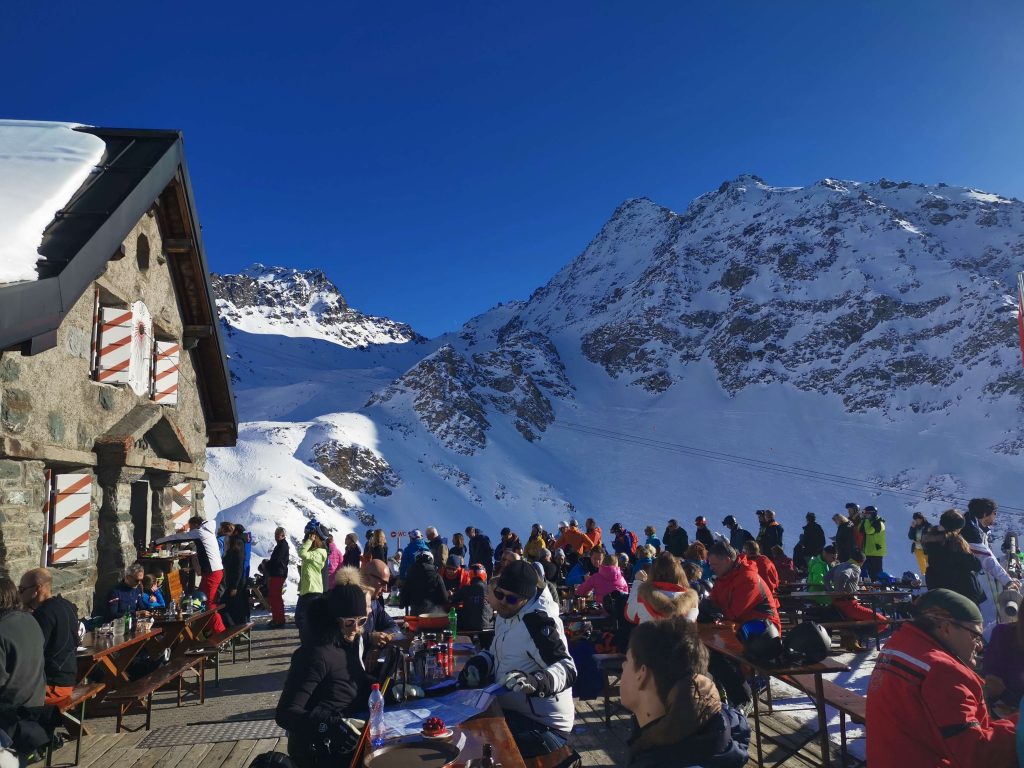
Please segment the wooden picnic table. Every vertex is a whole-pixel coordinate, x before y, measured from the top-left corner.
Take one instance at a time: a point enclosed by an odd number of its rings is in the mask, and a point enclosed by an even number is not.
[[[199,640],[201,635],[206,631],[221,606],[213,605],[202,611],[193,613],[171,614],[158,615],[154,616],[154,628],[162,631],[159,640],[154,642],[154,650],[158,653],[163,653],[166,649],[170,649],[172,658],[183,655],[191,644]]]
[[[795,591],[780,596],[780,607],[792,607],[795,600],[803,603],[826,599],[846,598],[854,597],[870,606],[871,610],[880,612],[893,619],[899,603],[907,603],[912,599],[914,591],[906,589],[887,590],[877,589],[862,589],[853,593],[819,590],[809,590]]]
[[[825,700],[822,675],[850,670],[847,665],[829,658],[813,665],[778,667],[765,667],[749,660],[744,656],[742,642],[736,637],[736,626],[731,623],[716,624],[697,624],[701,639],[708,649],[718,652],[731,659],[768,678],[798,675],[811,675],[814,680],[814,704],[817,712],[818,734],[822,757],[822,767],[830,767],[830,753]],[[754,724],[757,741],[757,766],[764,766],[758,694],[752,674],[750,678],[752,691]],[[793,752],[799,751],[800,744]]]
[[[148,632],[137,632],[123,636],[97,636],[95,632],[90,632],[85,635],[77,653],[79,685],[83,683],[90,675],[101,678],[97,682],[103,682],[106,686],[102,695],[117,689],[130,681],[127,675],[127,669],[147,644],[161,635],[161,629],[155,627]]]

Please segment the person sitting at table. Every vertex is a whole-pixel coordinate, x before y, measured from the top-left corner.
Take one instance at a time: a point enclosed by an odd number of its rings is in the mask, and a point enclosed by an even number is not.
[[[697,594],[699,601],[703,601],[710,597],[712,586],[710,582],[703,578],[703,570],[699,564],[688,560],[680,564],[689,585]]]
[[[695,542],[689,546],[683,556],[683,560],[696,563],[702,568],[702,578],[710,583],[714,580],[714,574],[708,561],[708,551],[704,544],[700,542]]]
[[[432,553],[428,550],[423,550],[416,557],[416,561],[409,570],[401,591],[399,597],[401,607],[411,609],[412,614],[416,615],[443,610],[447,612],[448,593],[441,577],[434,566]]]
[[[193,516],[188,521],[188,530],[158,539],[153,543],[159,545],[165,543],[179,541],[196,541],[196,550],[201,576],[198,588],[211,602],[215,601],[223,575],[223,566],[218,542],[211,523],[198,516]],[[211,622],[211,630],[215,633],[223,632],[225,626],[219,614],[215,613]]]
[[[993,628],[983,658],[983,673],[985,680],[986,699],[1016,710],[1024,694],[1024,623],[1018,618],[1011,623],[996,624]]]
[[[145,576],[144,568],[140,563],[136,562],[127,567],[122,580],[108,591],[105,606],[105,615],[108,620],[122,619],[127,612],[133,614],[141,610],[147,610],[143,595],[142,584]]]
[[[37,621],[29,614],[23,611],[18,589],[9,578],[0,577],[0,709],[21,707],[36,708],[43,706],[45,697],[45,646],[43,634]]]
[[[390,582],[390,572],[384,561],[374,558],[364,562],[360,569],[361,582],[372,591],[367,622],[364,628],[363,635],[369,650],[378,649],[390,643],[400,632],[397,622],[387,611],[383,595]],[[348,583],[347,571],[343,569],[336,574],[336,584]],[[339,578],[344,580],[339,582]]]
[[[604,556],[602,563],[597,572],[591,575],[575,588],[575,593],[579,596],[584,596],[592,593],[595,600],[600,603],[604,600],[605,596],[613,592],[620,592],[625,594],[629,592],[629,587],[618,564],[615,556],[609,554]]]
[[[657,621],[681,615],[694,622],[697,618],[699,598],[696,591],[689,586],[686,575],[681,564],[671,553],[663,552],[656,557],[651,568],[650,575],[644,572],[638,573],[631,587],[625,612],[625,618],[634,625],[649,621]]]
[[[655,556],[657,553],[654,547],[650,545],[644,544],[637,547],[636,557],[636,561],[630,568],[630,576],[628,580],[631,582],[636,579],[637,573],[642,573],[646,576],[649,575]]]
[[[781,635],[781,625],[776,598],[757,572],[756,566],[723,541],[715,541],[708,554],[709,564],[716,577],[709,599],[710,603],[718,609],[726,619],[740,625],[750,621],[760,620],[773,623]],[[711,655],[711,670],[716,680],[722,684],[731,704],[744,709],[752,703],[751,691],[737,664],[717,652]]]
[[[551,555],[551,562],[555,570],[555,572],[551,579],[558,587],[566,586],[566,581],[569,569],[565,556],[564,551],[558,548],[550,549]]]
[[[360,740],[362,722],[351,719],[358,713],[366,712],[372,680],[361,664],[359,638],[368,620],[368,604],[366,592],[360,584],[343,583],[311,602],[306,619],[306,632],[299,648],[293,653],[282,693],[275,711],[275,720],[288,734],[288,753],[298,768],[324,768],[347,765]]]
[[[459,683],[474,689],[495,680],[506,688],[497,697],[522,756],[527,759],[558,750],[564,745],[573,726],[575,713],[571,688],[576,678],[576,667],[569,651],[557,604],[544,597],[545,591],[530,564],[521,560],[508,564],[494,584],[493,592],[496,603],[495,637],[490,649],[470,658],[459,676]]]
[[[472,564],[469,569],[470,583],[460,589],[454,594],[452,602],[457,612],[457,627],[459,631],[479,631],[492,629],[494,619],[494,611],[487,599],[488,593],[487,575],[486,570],[482,564]]]
[[[470,579],[468,570],[463,567],[463,559],[460,555],[451,554],[440,572],[446,589],[450,595],[462,587],[468,584]]]
[[[600,547],[594,547],[587,553],[586,557],[580,557],[567,573],[564,582],[564,586],[575,587],[581,584],[592,575],[598,572],[603,562],[606,552]]]
[[[875,621],[877,625],[877,632],[883,632],[888,623],[884,617],[859,601],[855,595],[860,587],[861,568],[866,558],[860,550],[854,550],[848,562],[839,564],[832,568],[825,578],[826,585],[830,591],[845,593],[849,596],[836,597],[832,599],[831,606],[835,614],[834,620],[843,621]],[[854,652],[862,652],[868,649],[864,641],[873,634],[872,628],[854,630],[840,629],[840,644],[844,649]]]
[[[983,681],[975,671],[978,650],[984,646],[982,613],[973,601],[951,590],[938,588],[917,598],[912,609],[913,620],[896,631],[879,654],[868,686],[865,730],[867,763],[874,768],[902,768],[906,766],[1011,766],[1016,764],[1015,719],[992,720],[984,699]]]
[[[782,547],[775,546],[770,554],[771,560],[775,567],[778,575],[780,585],[787,585],[799,580],[800,576],[796,569],[793,558],[788,557]]]
[[[77,666],[76,651],[78,644],[78,629],[79,623],[75,606],[60,595],[52,595],[52,576],[49,570],[42,568],[28,570],[21,578],[18,589],[22,605],[33,617],[39,626],[43,636],[44,673],[46,682],[45,703],[50,704],[70,696],[77,681]]]
[[[743,544],[742,550],[747,559],[754,563],[757,570],[758,574],[768,586],[772,593],[776,593],[780,582],[779,574],[773,562],[767,557],[761,553],[760,546],[756,540],[749,540]]]
[[[629,742],[628,768],[660,768],[664,766],[701,766],[719,768],[740,768],[747,763],[751,730],[742,712],[721,701],[714,683],[708,676],[708,653],[700,638],[696,626],[682,617],[677,616],[660,621],[643,623],[632,631],[620,679],[620,697],[622,705],[634,714],[637,722]]]
[[[157,610],[162,610],[166,608],[166,603],[160,585],[156,576],[148,574],[144,578],[142,583],[143,599],[145,609],[150,611]]]

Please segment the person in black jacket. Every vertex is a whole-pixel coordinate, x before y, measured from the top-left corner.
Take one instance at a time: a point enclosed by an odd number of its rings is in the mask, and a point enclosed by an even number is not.
[[[986,595],[980,584],[977,574],[983,569],[981,563],[972,552],[969,544],[961,534],[965,524],[964,517],[955,508],[942,513],[939,527],[930,528],[922,538],[928,560],[928,566],[925,577],[928,590],[942,588],[949,589],[972,600],[979,605],[986,600]]]
[[[223,561],[223,578],[222,583],[223,595],[221,599],[223,606],[220,612],[226,626],[231,627],[248,622],[251,603],[244,567],[245,553],[245,540],[240,536],[232,535],[227,539]]]
[[[493,628],[493,610],[487,599],[486,571],[477,564],[470,569],[471,579],[469,584],[459,589],[453,597],[453,603],[456,607],[458,618],[458,630],[463,631],[479,631]]]
[[[715,540],[714,535],[711,530],[707,527],[707,519],[703,516],[698,516],[695,520],[696,529],[695,532],[695,540],[703,544],[705,548],[709,548],[713,545]]]
[[[78,644],[78,617],[74,605],[60,595],[52,595],[52,576],[49,570],[41,567],[27,571],[22,577],[18,588],[21,601],[27,611],[31,612],[42,632],[45,681],[46,681],[45,704],[51,704],[70,696],[78,679],[76,652]]]
[[[278,527],[275,532],[276,545],[269,559],[263,564],[262,569],[267,579],[267,600],[271,605],[272,619],[268,627],[273,629],[285,627],[285,616],[283,600],[283,594],[284,584],[287,576],[290,557],[286,531],[283,527]]]
[[[678,558],[681,558],[689,546],[689,538],[687,532],[678,523],[677,519],[670,519],[662,537],[662,541],[664,548]]]
[[[620,680],[621,703],[636,716],[636,726],[629,744],[629,755],[626,765],[632,768],[660,768],[664,766],[713,766],[717,768],[740,768],[747,762],[750,731],[746,719],[740,711],[723,702],[708,672],[708,654],[693,623],[679,616],[660,621],[641,623],[632,630]]]
[[[783,537],[784,529],[775,519],[775,515],[772,509],[765,509],[763,514],[765,525],[758,542],[763,552],[771,552],[775,546],[783,547]]]
[[[806,515],[806,523],[803,529],[803,551],[806,557],[809,558],[820,554],[826,543],[826,539],[823,529],[816,521],[816,514],[809,511]]]
[[[428,551],[423,551],[417,556],[416,561],[410,569],[400,594],[400,606],[410,608],[414,615],[445,609],[448,597],[443,579],[434,566],[432,554]]]
[[[357,584],[342,584],[310,602],[307,617],[309,631],[302,645],[295,651],[275,714],[276,723],[288,732],[288,754],[298,768],[322,768],[349,764],[362,732],[352,717],[366,711],[372,681],[363,668],[359,652],[359,637],[367,621],[368,606],[366,591]]]
[[[493,550],[491,546],[490,539],[478,529],[473,527],[466,527],[466,534],[468,540],[469,557],[468,561],[470,564],[479,563],[483,565],[487,571],[489,579],[493,571],[494,566],[493,555]]]
[[[840,514],[835,514],[832,519],[837,526],[836,534],[834,538],[838,562],[845,562],[849,560],[853,552],[856,548],[854,533],[854,527],[848,518]]]

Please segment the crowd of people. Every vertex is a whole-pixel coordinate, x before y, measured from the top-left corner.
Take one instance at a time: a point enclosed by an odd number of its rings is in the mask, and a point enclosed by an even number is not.
[[[454,612],[459,631],[478,633],[487,640],[458,674],[463,687],[501,684],[499,700],[519,749],[528,758],[564,746],[574,723],[573,691],[583,676],[575,625],[563,623],[572,594],[602,604],[616,629],[601,638],[602,649],[624,653],[621,702],[636,715],[630,765],[662,765],[670,754],[692,754],[692,765],[742,766],[750,734],[745,717],[755,695],[740,664],[703,646],[695,625],[701,622],[731,621],[746,633],[780,634],[779,593],[781,586],[799,579],[824,593],[816,610],[819,621],[856,618],[886,625],[891,619],[864,606],[856,596],[865,580],[885,584],[886,522],[875,508],[848,504],[830,537],[810,512],[789,554],[782,526],[770,508],[756,511],[757,526],[747,530],[736,515],[724,516],[719,533],[705,516],[696,516],[692,534],[672,518],[661,533],[647,525],[640,535],[617,521],[605,532],[595,519],[562,521],[551,533],[535,522],[524,542],[511,528],[502,528],[496,543],[473,525],[445,539],[435,527],[410,531],[408,544],[392,552],[382,529],[368,531],[362,544],[350,533],[339,550],[330,531],[311,520],[296,551],[300,593],[294,615],[300,638],[277,709],[277,722],[290,733],[289,752],[298,766],[332,765],[355,749],[380,656],[403,634],[395,606],[412,615]],[[880,655],[870,683],[867,734],[869,763],[885,766],[893,759],[882,747],[909,710],[919,712],[921,727],[899,737],[926,764],[1003,764],[1014,752],[1015,722],[990,715],[990,706],[1016,707],[1024,693],[1024,632],[1017,623],[997,626],[980,663],[983,624],[978,604],[988,599],[978,574],[1019,600],[1020,580],[993,555],[988,537],[998,509],[990,499],[972,499],[965,514],[948,509],[934,526],[920,513],[913,514],[907,537],[929,590],[915,602],[912,620],[895,631]],[[67,696],[74,683],[79,624],[74,605],[52,591],[52,574],[40,567],[24,574],[19,585],[0,578],[0,712],[40,706]],[[241,526],[192,518],[183,531],[155,542],[194,541],[200,569],[199,589],[222,606],[220,616],[227,625],[249,621],[251,539]],[[100,606],[103,620],[161,608],[164,600],[159,576],[134,563]],[[287,530],[278,527],[272,554],[257,566],[271,606],[270,629],[285,626],[283,588],[293,564]],[[848,651],[864,650],[857,635],[842,638]]]

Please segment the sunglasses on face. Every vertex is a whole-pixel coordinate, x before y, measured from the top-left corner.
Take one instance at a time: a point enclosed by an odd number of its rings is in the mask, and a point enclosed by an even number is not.
[[[503,590],[495,589],[494,592],[496,598],[510,605],[516,605],[524,599],[521,596],[507,592]]]
[[[948,623],[966,631],[971,634],[975,642],[984,646],[985,642],[983,633],[978,631],[971,626],[955,621],[950,620]]]
[[[347,618],[342,620],[341,625],[346,630],[350,630],[360,628],[366,624],[368,617],[364,617],[357,618]]]

